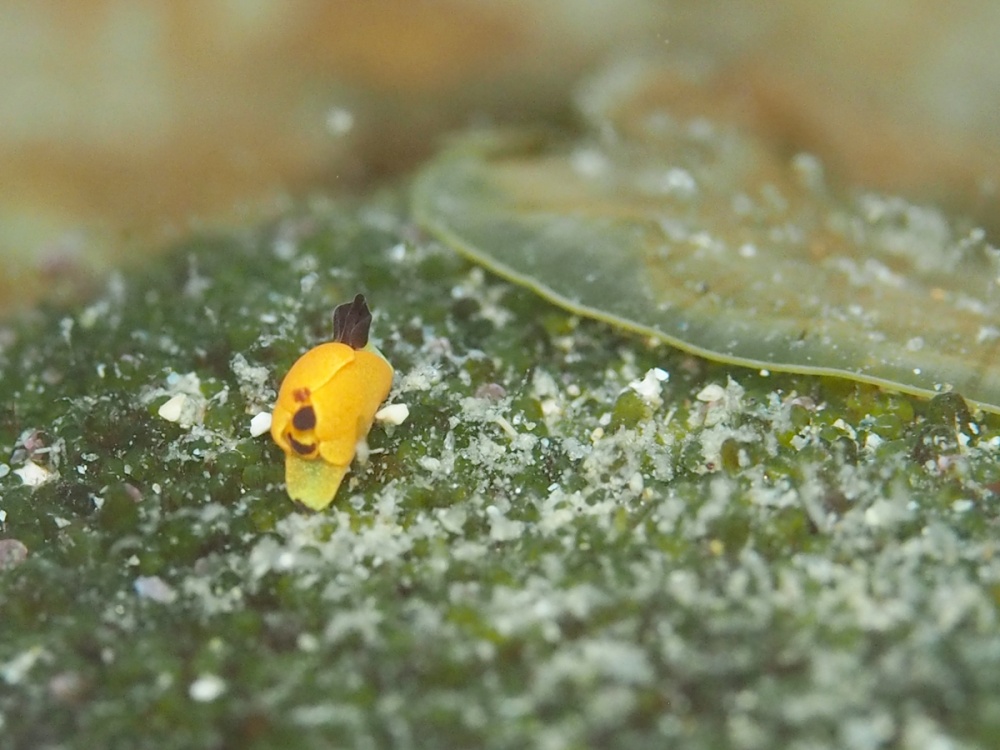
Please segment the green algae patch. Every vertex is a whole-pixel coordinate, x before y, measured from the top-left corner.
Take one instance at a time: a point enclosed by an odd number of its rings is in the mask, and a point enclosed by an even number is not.
[[[702,359],[564,311],[521,287],[494,279],[436,242],[423,240],[391,195],[348,208],[321,203],[237,236],[195,237],[143,272],[113,279],[105,293],[81,309],[44,309],[0,331],[0,747],[296,747],[683,747],[696,748],[959,746],[989,748],[1000,727],[1000,667],[998,509],[1000,423],[950,393],[928,401],[836,378],[754,371]],[[410,407],[405,423],[372,429],[367,464],[355,464],[332,507],[307,513],[284,495],[281,451],[251,424],[272,406],[279,380],[298,355],[330,335],[334,305],[364,292],[375,316],[375,342],[397,370],[390,401]]]
[[[585,131],[574,140],[502,133],[465,140],[425,166],[414,187],[414,214],[425,229],[471,259],[571,310],[659,338],[696,355],[750,367],[845,377],[925,396],[952,390],[994,412],[1000,412],[1000,253],[982,231],[949,220],[938,211],[889,196],[848,194],[825,182],[820,161],[803,153],[792,157],[731,126],[670,109],[653,66],[625,77],[615,70],[585,87],[579,101]]]

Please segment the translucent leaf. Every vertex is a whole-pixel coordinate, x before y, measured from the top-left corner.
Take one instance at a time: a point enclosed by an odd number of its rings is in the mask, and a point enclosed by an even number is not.
[[[845,198],[826,184],[819,161],[807,155],[783,155],[738,130],[699,118],[677,119],[657,101],[655,80],[637,75],[628,87],[616,79],[613,92],[591,91],[583,106],[592,131],[573,143],[553,143],[525,136],[483,137],[457,145],[426,168],[415,184],[414,203],[416,218],[428,231],[483,265],[573,311],[657,337],[699,356],[756,368],[841,376],[927,396],[950,388],[989,410],[1000,412],[1000,255],[977,229],[959,230],[937,211],[894,198],[866,194]]]

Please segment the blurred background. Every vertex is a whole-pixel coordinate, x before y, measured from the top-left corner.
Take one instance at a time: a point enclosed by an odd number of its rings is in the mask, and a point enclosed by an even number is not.
[[[17,0],[0,5],[0,316],[44,298],[62,299],[83,293],[112,267],[136,262],[175,238],[204,227],[246,225],[281,210],[291,199],[316,192],[350,196],[404,176],[433,153],[448,132],[489,123],[573,127],[573,89],[582,78],[624,58],[662,56],[668,68],[698,69],[697,84],[672,82],[671,96],[681,112],[738,121],[781,150],[813,152],[843,184],[898,193],[984,224],[996,245],[1000,236],[1000,44],[1000,3],[983,0],[842,0],[836,4],[789,0],[764,4],[729,0],[397,0],[154,0]]]

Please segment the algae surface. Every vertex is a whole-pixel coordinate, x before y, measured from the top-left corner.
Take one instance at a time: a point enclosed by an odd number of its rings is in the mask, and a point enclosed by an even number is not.
[[[241,235],[195,238],[143,273],[113,280],[106,293],[84,309],[43,311],[4,330],[0,352],[0,538],[0,747],[516,747],[859,748],[989,747],[1000,730],[1000,558],[997,554],[1000,420],[970,412],[955,394],[928,401],[833,379],[768,373],[714,364],[571,315],[491,276],[417,233],[396,200],[376,198],[361,207],[318,204]],[[300,352],[330,336],[332,307],[361,291],[375,313],[373,338],[398,371],[390,400],[408,404],[411,417],[399,427],[373,429],[367,465],[354,467],[330,511],[314,515],[290,503],[281,487],[283,456],[266,435],[251,436],[251,417],[270,407],[279,380]]]

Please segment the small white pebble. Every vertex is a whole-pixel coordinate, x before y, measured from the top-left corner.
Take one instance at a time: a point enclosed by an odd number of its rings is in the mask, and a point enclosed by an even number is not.
[[[15,685],[23,679],[39,660],[43,659],[49,654],[41,646],[35,645],[15,656],[7,661],[0,664],[0,681],[9,685]]]
[[[12,472],[19,476],[24,484],[30,487],[37,487],[49,481],[56,476],[56,473],[30,460],[21,467]]]
[[[316,636],[309,633],[300,633],[297,638],[297,647],[302,651],[308,653],[315,653],[319,648],[319,640]]]
[[[158,408],[158,415],[162,418],[170,422],[179,422],[188,398],[186,394],[181,393],[172,397]]]
[[[720,401],[725,395],[725,390],[721,385],[715,384],[709,384],[696,395],[697,400],[704,402],[713,402]]]
[[[669,380],[669,373],[661,368],[652,368],[645,373],[642,380],[635,380],[629,383],[629,387],[634,391],[646,402],[654,406],[658,406],[663,403],[661,398],[662,388],[661,384]]]
[[[376,421],[391,425],[400,425],[405,422],[409,415],[409,409],[407,405],[402,403],[397,403],[385,406],[377,412],[374,417]]]
[[[435,457],[427,456],[423,456],[418,459],[418,462],[421,467],[427,471],[432,472],[436,472],[440,470],[441,466],[441,461]]]
[[[641,493],[644,487],[644,480],[642,474],[636,471],[629,480],[629,489],[636,493]]]
[[[163,603],[169,604],[176,600],[177,596],[177,592],[168,584],[158,576],[141,576],[135,579],[133,586],[136,592],[140,597]]]
[[[270,429],[272,421],[272,414],[268,412],[260,412],[250,419],[250,433],[252,437],[258,437],[268,432]]]
[[[194,700],[198,702],[209,702],[213,701],[222,695],[226,689],[225,681],[216,675],[210,674],[205,674],[198,677],[189,687],[189,696]]]
[[[517,432],[507,419],[501,416],[497,416],[494,421],[507,435],[510,439],[515,439],[519,436]]]

